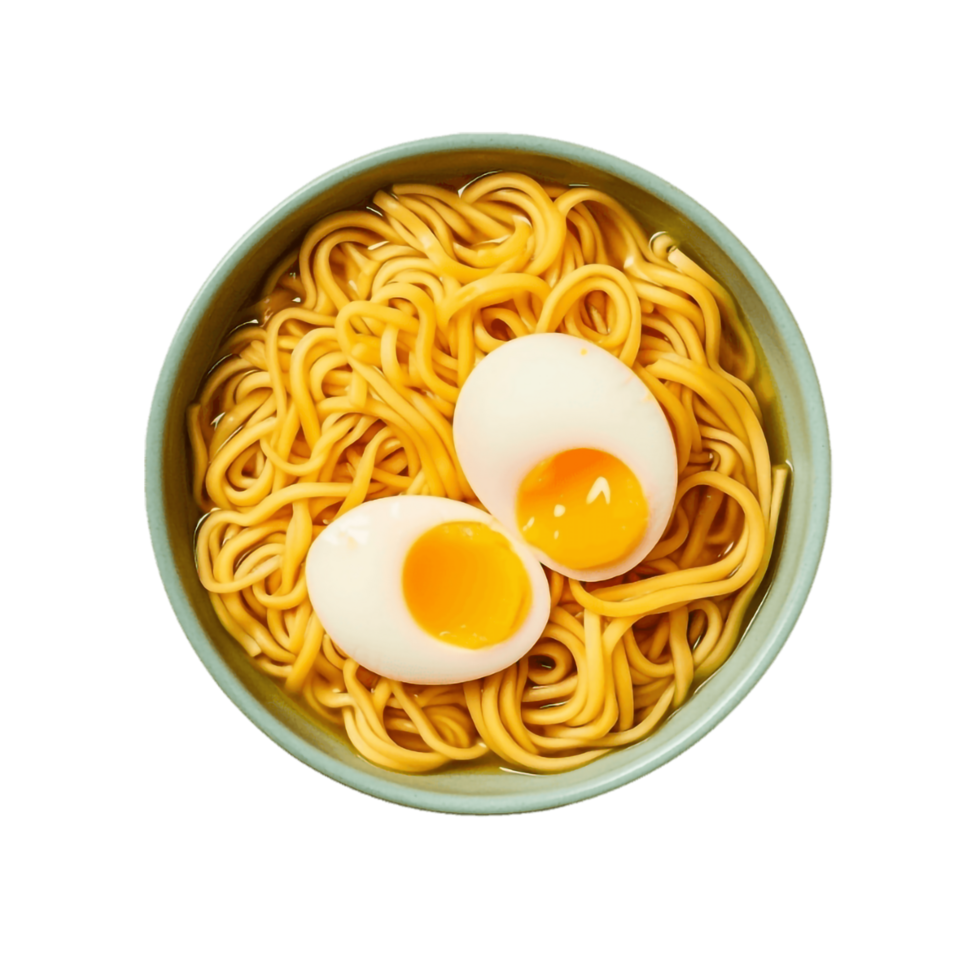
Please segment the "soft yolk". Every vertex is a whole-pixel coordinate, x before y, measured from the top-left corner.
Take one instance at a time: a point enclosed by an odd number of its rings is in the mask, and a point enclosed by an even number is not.
[[[530,608],[531,590],[527,572],[505,536],[480,522],[448,522],[432,528],[419,537],[408,551],[403,571],[403,591],[409,610],[419,625],[428,633],[446,642],[470,649],[482,648],[505,640],[515,632],[524,620]]]
[[[617,562],[628,555],[642,539],[648,524],[649,512],[639,481],[630,468],[617,458],[603,451],[583,448],[562,452],[538,464],[523,480],[518,491],[517,512],[518,523],[527,542],[567,568],[586,570]]]

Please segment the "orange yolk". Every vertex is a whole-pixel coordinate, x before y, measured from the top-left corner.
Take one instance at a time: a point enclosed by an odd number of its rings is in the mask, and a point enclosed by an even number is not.
[[[506,640],[520,627],[530,609],[531,589],[527,572],[505,536],[481,522],[446,522],[428,530],[416,540],[408,552],[403,570],[403,591],[410,612],[420,626],[431,635],[451,644],[470,649],[482,648]]]
[[[596,449],[575,449],[560,453],[538,464],[523,480],[518,491],[517,512],[518,524],[526,541],[560,564],[572,569],[586,570],[617,562],[627,556],[640,542],[648,525],[649,513],[640,483],[630,468],[614,456]]]

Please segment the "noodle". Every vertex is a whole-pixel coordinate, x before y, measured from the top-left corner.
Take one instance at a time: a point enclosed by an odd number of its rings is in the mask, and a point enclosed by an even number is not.
[[[789,470],[771,465],[757,400],[748,384],[757,360],[728,292],[662,234],[648,240],[634,218],[614,199],[590,187],[546,187],[526,175],[496,172],[455,191],[443,186],[404,184],[376,193],[370,209],[337,213],[311,227],[300,247],[275,265],[241,326],[232,332],[187,416],[196,503],[205,514],[195,541],[199,574],[221,623],[254,661],[323,717],[343,727],[357,751],[376,765],[411,773],[494,754],[507,765],[542,773],[569,770],[646,736],[730,655],[769,561]],[[313,611],[305,581],[305,555],[325,524],[363,502],[400,493],[473,499],[454,448],[451,419],[461,386],[480,359],[513,337],[558,330],[595,342],[630,366],[662,406],[677,447],[679,484],[670,523],[660,542],[638,567],[611,582],[583,584],[549,571],[552,610],[548,625],[536,646],[507,670],[465,684],[428,686],[398,683],[364,669],[335,648]]]

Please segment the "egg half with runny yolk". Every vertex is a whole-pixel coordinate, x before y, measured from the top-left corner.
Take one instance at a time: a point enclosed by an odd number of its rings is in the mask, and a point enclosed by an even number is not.
[[[363,503],[327,526],[313,542],[306,560],[306,579],[312,606],[332,641],[358,664],[391,679],[418,684],[454,684],[493,674],[519,660],[540,638],[550,615],[550,593],[545,573],[527,545],[513,537],[491,516],[470,504],[441,498],[402,495]]]
[[[597,582],[624,573],[645,559],[663,534],[670,519],[677,487],[676,449],[667,420],[654,396],[630,368],[595,344],[567,334],[539,334],[510,340],[482,360],[462,387],[453,417],[454,443],[462,469],[479,501],[514,535],[524,540],[543,564],[572,578]]]

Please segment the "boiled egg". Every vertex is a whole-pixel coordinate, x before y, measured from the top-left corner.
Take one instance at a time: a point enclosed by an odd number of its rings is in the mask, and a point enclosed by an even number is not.
[[[668,422],[653,395],[629,367],[599,346],[567,334],[537,334],[510,340],[481,360],[462,388],[454,414],[453,431],[459,462],[476,496],[510,533],[524,541],[543,564],[575,579],[597,582],[623,573],[637,565],[651,551],[668,526],[677,486],[676,450]]]
[[[329,524],[314,541],[306,559],[306,579],[311,602],[332,642],[358,663],[383,676],[408,683],[451,684],[487,676],[516,662],[541,636],[550,615],[549,587],[544,571],[522,539],[512,537],[492,516],[469,504],[444,498],[402,495],[365,502]]]

